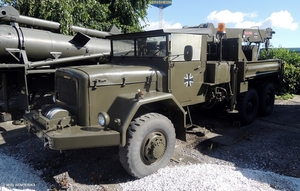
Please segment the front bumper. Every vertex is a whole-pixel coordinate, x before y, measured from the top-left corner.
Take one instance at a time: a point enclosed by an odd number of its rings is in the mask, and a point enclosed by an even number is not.
[[[77,126],[73,126],[60,129],[51,130],[47,129],[41,124],[33,118],[33,113],[28,113],[24,115],[24,120],[27,127],[28,131],[37,136],[44,142],[44,146],[48,147],[54,150],[64,150],[86,148],[101,147],[112,146],[116,146],[120,144],[120,133],[116,131],[112,130],[108,130],[100,127],[100,126],[89,127]]]

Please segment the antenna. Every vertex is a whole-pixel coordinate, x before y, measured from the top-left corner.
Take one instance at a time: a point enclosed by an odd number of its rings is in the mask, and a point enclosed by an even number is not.
[[[159,8],[159,28],[162,28],[163,20],[163,9],[171,5],[172,5],[172,0],[154,0],[150,1],[150,3],[151,5],[156,7]]]

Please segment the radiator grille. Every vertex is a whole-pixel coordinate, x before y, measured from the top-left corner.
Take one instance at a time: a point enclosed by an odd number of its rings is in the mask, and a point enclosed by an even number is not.
[[[57,95],[58,100],[68,105],[72,106],[76,106],[77,104],[77,80],[69,77],[67,76],[62,76],[58,75],[56,79],[56,85],[58,96]]]

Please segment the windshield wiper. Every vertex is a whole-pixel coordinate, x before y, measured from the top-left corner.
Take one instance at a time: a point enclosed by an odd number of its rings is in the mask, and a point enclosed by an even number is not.
[[[123,55],[122,54],[121,58],[127,57],[126,56],[133,51],[133,49],[131,49],[131,50],[127,52]]]
[[[160,50],[158,50],[150,57],[148,58],[150,59],[156,56],[159,51],[160,53]]]

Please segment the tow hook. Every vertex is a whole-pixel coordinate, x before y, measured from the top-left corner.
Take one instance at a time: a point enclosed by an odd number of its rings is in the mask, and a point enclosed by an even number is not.
[[[48,150],[50,149],[49,146],[49,142],[48,141],[44,143],[44,148]]]
[[[33,126],[29,125],[28,124],[27,129],[29,134],[32,135],[30,134],[35,134],[36,130]]]

